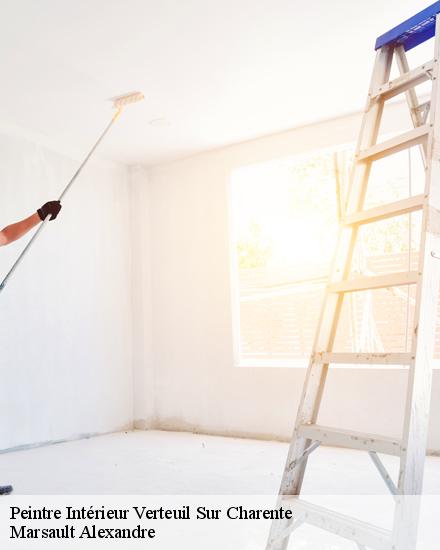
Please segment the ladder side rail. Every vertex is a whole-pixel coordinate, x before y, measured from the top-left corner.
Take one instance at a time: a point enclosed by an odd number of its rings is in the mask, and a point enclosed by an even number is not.
[[[316,422],[329,364],[314,364],[312,353],[308,368],[295,426],[280,487],[278,503],[282,501],[283,495],[298,495],[300,491],[308,458],[297,464],[297,460],[313,442],[299,436],[298,429],[301,424],[308,422]],[[393,53],[393,48],[383,47],[377,53],[370,85],[370,93],[368,97],[356,150],[356,156],[362,149],[376,144],[384,103],[382,98],[371,100],[371,91],[389,80]],[[343,294],[327,294],[324,300],[314,344],[313,351],[328,351],[332,348],[343,300]],[[342,226],[339,233],[338,242],[331,272],[333,281],[346,278],[349,272],[357,234],[358,226]],[[350,189],[347,203],[349,213],[359,210],[362,206],[366,191],[366,185],[371,167],[371,162],[355,163],[351,175]],[[288,538],[274,544],[269,541],[276,540],[277,534],[288,527],[288,522],[277,521],[272,522],[267,549],[274,550],[287,550]]]
[[[419,259],[419,271],[421,277],[418,283],[412,340],[412,351],[415,356],[415,362],[409,371],[398,485],[399,492],[402,496],[395,510],[393,532],[395,548],[414,548],[417,543],[417,521],[420,511],[420,496],[423,490],[423,477],[428,433],[436,323],[437,313],[437,303],[440,275],[440,263],[430,252],[440,250],[440,187],[438,183],[440,179],[440,88],[438,84],[439,72],[440,38],[440,15],[436,16],[435,49],[433,79],[431,98],[430,121],[432,129],[428,142],[425,192],[426,202],[423,210],[422,231]]]
[[[423,466],[425,457],[432,377],[432,364],[433,360],[437,311],[437,302],[440,274],[440,262],[431,255],[431,251],[440,251],[440,188],[438,184],[440,180],[440,89],[438,85],[439,65],[437,60],[434,69],[434,76],[431,103],[430,122],[432,129],[428,144],[428,165],[426,173],[425,204],[423,209],[422,230],[419,259],[419,271],[420,277],[417,289],[416,307],[412,340],[412,351],[415,356],[415,365],[409,370],[409,375],[403,437],[406,450],[403,454],[399,476],[399,489],[402,494],[422,494]],[[435,59],[439,60],[440,50],[440,19],[438,15],[435,44]]]
[[[343,293],[337,294],[326,292],[322,308],[303,393],[298,413],[295,431],[303,424],[316,422],[328,368],[328,364],[315,364],[313,357],[315,352],[322,351],[331,351],[335,337],[340,313],[343,301]],[[330,281],[335,282],[345,280],[349,275],[358,230],[357,226],[341,226],[331,270]],[[372,102],[368,98],[355,154],[358,155],[361,150],[376,143],[384,104],[380,99]],[[359,210],[363,204],[371,163],[367,162],[355,162],[352,171],[346,210],[348,214]],[[390,73],[393,51],[389,48],[383,48],[377,53],[370,89],[382,82],[387,81]],[[302,477],[306,461],[299,467],[302,472],[298,479],[298,483],[293,485],[285,484],[283,494],[299,494]],[[303,441],[304,448],[308,446],[307,442]]]
[[[296,428],[305,423],[316,421],[321,396],[325,381],[328,365],[316,365],[311,358],[305,389],[302,398]],[[336,332],[337,323],[344,295],[336,295],[327,293],[323,306],[318,330],[313,348],[313,352],[331,349]],[[342,227],[340,231],[337,248],[331,271],[331,281],[347,279],[351,265],[351,258],[356,240],[357,227]],[[383,101],[371,102],[368,98],[356,151],[356,155],[364,148],[372,145],[376,142],[383,108]],[[359,210],[365,196],[366,184],[371,166],[371,163],[355,163],[352,173],[347,208],[347,213]],[[371,89],[378,84],[388,80],[392,58],[392,50],[386,48],[378,52],[372,78]]]
[[[318,437],[315,432],[320,406],[344,297],[347,290],[358,290],[349,279],[359,225],[370,222],[366,213],[362,213],[372,162],[378,158],[416,144],[422,144],[421,151],[426,173],[425,191],[420,206],[418,197],[414,199],[417,204],[407,203],[371,212],[374,218],[388,217],[401,209],[413,210],[422,207],[422,230],[418,271],[401,284],[415,283],[417,291],[411,354],[408,361],[409,371],[403,435],[401,442],[398,488],[391,485],[392,490],[404,496],[421,495],[428,429],[437,307],[440,276],[440,262],[434,257],[440,254],[440,186],[434,186],[440,179],[440,89],[438,85],[440,50],[440,13],[435,16],[435,56],[427,74],[410,73],[404,46],[384,45],[377,53],[369,94],[360,132],[351,176],[346,212],[351,225],[345,224],[340,229],[329,283],[322,307],[311,356],[281,485],[278,502],[300,494],[310,448],[314,449],[324,436]],[[388,83],[394,51],[402,78],[397,84],[405,94],[414,130],[390,142],[377,145],[378,132],[387,95],[381,91]],[[394,518],[393,539],[397,548],[412,548],[416,543],[417,529],[412,526],[419,507],[398,504]],[[273,522],[267,548],[271,550],[286,550],[289,540],[288,532],[289,522]],[[432,75],[430,110],[425,111],[419,103],[414,86]],[[425,120],[429,112],[429,125]]]

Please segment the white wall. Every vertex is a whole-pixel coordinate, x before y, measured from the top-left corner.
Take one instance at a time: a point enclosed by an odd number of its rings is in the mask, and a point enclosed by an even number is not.
[[[127,168],[121,166],[94,161],[85,170],[67,197],[59,219],[50,223],[33,249],[0,296],[0,449],[79,436],[86,433],[102,432],[131,427],[133,410],[132,349],[130,199]],[[4,226],[31,213],[45,201],[56,198],[77,167],[78,162],[11,135],[0,134],[0,224]],[[0,249],[0,274],[4,274],[23,246],[24,240]]]
[[[229,213],[229,175],[234,168],[353,140],[358,131],[359,116],[355,115],[249,142],[147,170],[137,167],[130,169],[96,161],[89,165],[67,198],[59,220],[52,222],[0,297],[0,449],[131,427],[152,427],[284,439],[289,438],[305,373],[303,369],[234,368],[230,274]],[[343,417],[346,426],[394,435],[400,431],[406,375],[400,371],[333,370],[329,378],[321,422],[338,425]],[[14,136],[0,134],[0,226],[31,213],[45,201],[56,197],[77,166],[77,161]],[[429,446],[440,450],[440,402],[434,398]],[[23,246],[24,241],[0,249],[0,274],[4,274]],[[399,108],[395,108],[387,129],[398,128]],[[434,397],[440,393],[440,372],[434,374]]]
[[[147,361],[151,373],[151,360],[154,364],[154,375],[150,378],[154,385],[155,401],[154,410],[144,411],[148,416],[136,416],[138,426],[154,424],[161,428],[284,439],[290,436],[306,369],[234,368],[231,300],[228,187],[231,170],[240,166],[353,141],[359,130],[360,114],[339,119],[248,142],[151,169],[145,184],[148,188],[141,211],[150,210],[151,216],[144,228],[145,241],[142,249],[151,264],[151,293],[143,296],[144,308],[152,308],[152,342]],[[404,371],[356,370],[336,370],[330,373],[320,421],[326,424],[398,436],[401,430],[406,380]],[[440,449],[440,401],[434,398],[429,444],[430,448]],[[384,131],[398,130],[402,123],[401,106],[394,106],[385,122]],[[434,397],[440,394],[440,371],[434,375]]]
[[[138,166],[132,166],[130,170],[131,216],[132,271],[133,281],[132,305],[133,323],[133,374],[135,387],[134,398],[133,416],[138,428],[147,429],[155,426],[155,392],[153,358],[152,321],[152,307],[151,294],[152,290],[151,235],[150,187],[148,183],[148,175],[146,169]]]

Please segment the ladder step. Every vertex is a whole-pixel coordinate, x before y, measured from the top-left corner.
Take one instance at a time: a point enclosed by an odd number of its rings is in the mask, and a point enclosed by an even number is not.
[[[434,68],[434,59],[428,62],[380,86],[372,93],[371,98],[374,99],[381,97],[384,99],[389,99],[432,78],[432,72]]]
[[[300,436],[313,441],[319,441],[324,445],[339,447],[350,448],[359,450],[372,451],[389,455],[400,456],[401,450],[401,442],[396,439],[375,434],[364,433],[312,424],[303,424],[297,429]]]
[[[412,365],[414,360],[414,355],[410,353],[347,353],[325,352],[316,352],[313,357],[313,362],[321,364],[353,364],[404,365]]]
[[[336,293],[347,292],[351,292],[384,288],[406,285],[418,283],[419,272],[411,271],[409,272],[400,272],[383,275],[373,276],[359,277],[355,279],[342,281],[330,284],[327,291]]]
[[[344,222],[347,225],[362,224],[366,224],[375,222],[392,217],[398,216],[422,209],[423,207],[425,198],[423,194],[421,194],[401,200],[383,205],[363,211],[357,212],[347,216]]]
[[[360,152],[357,158],[358,161],[363,161],[367,160],[371,161],[376,160],[395,153],[421,143],[427,138],[431,128],[429,124],[421,126],[378,144],[377,144],[366,150]]]
[[[293,496],[284,496],[282,499],[282,508],[292,510],[294,517],[299,518],[305,523],[321,529],[357,543],[359,547],[365,547],[377,550],[392,550],[392,531],[368,523],[313,503],[308,502]]]

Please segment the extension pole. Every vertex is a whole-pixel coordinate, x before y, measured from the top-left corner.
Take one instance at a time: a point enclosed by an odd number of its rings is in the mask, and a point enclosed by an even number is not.
[[[81,164],[75,173],[62,192],[58,200],[61,202],[69,190],[96,149],[121,113],[123,107],[119,107],[109,123]],[[0,292],[3,290],[10,278],[45,227],[51,217],[50,213],[39,226],[13,265],[0,284]]]

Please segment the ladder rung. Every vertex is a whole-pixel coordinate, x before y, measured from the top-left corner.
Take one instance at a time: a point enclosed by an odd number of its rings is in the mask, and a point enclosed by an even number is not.
[[[325,352],[318,352],[314,354],[313,359],[315,363],[326,364],[357,364],[400,365],[411,365],[414,360],[414,355],[410,353],[347,353]]]
[[[304,523],[311,525],[349,540],[355,541],[359,545],[378,550],[392,550],[392,532],[379,526],[368,523],[330,509],[300,499],[296,496],[284,496],[282,499],[282,507],[292,510],[294,517],[301,518]]]
[[[364,433],[312,424],[303,424],[298,429],[298,434],[302,437],[315,441],[319,441],[324,445],[349,448],[387,454],[389,455],[400,456],[401,448],[401,442],[396,439],[375,434]]]
[[[398,152],[418,144],[422,143],[429,133],[431,128],[429,124],[421,126],[378,144],[377,144],[366,150],[360,152],[357,158],[358,161],[371,160],[377,160],[384,157]]]
[[[347,216],[344,222],[347,225],[373,223],[388,218],[401,215],[418,210],[423,208],[425,196],[421,194],[391,203],[380,206],[363,211],[357,212]]]
[[[365,290],[385,288],[412,284],[416,284],[418,281],[418,272],[412,271],[408,272],[400,272],[383,275],[364,277],[359,277],[355,279],[342,281],[328,285],[328,291],[337,293],[344,292],[352,292]]]
[[[432,73],[434,66],[434,60],[431,61],[424,64],[380,86],[372,93],[371,98],[374,99],[380,96],[384,99],[389,99],[432,78]]]

